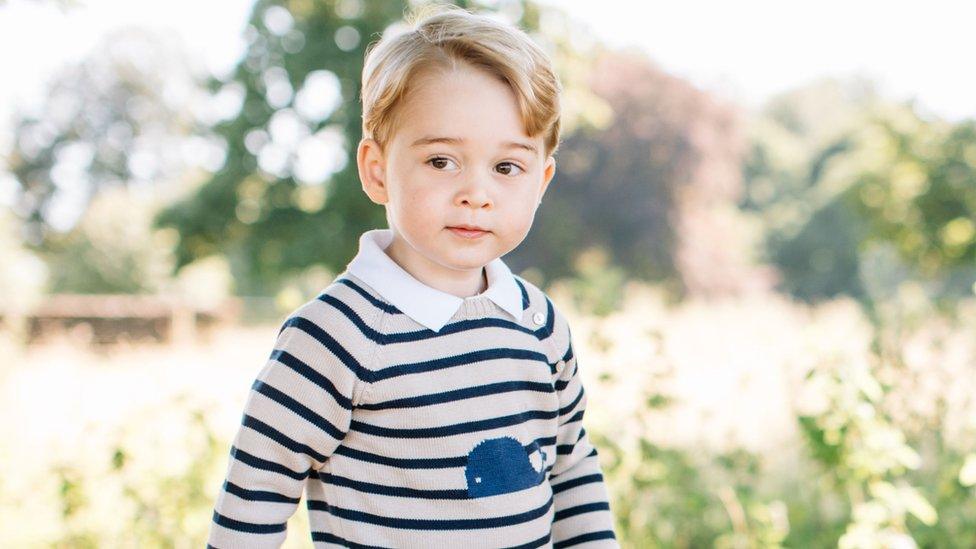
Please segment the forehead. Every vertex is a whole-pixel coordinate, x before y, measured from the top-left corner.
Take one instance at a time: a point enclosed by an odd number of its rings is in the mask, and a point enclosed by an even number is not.
[[[530,137],[526,132],[516,94],[506,82],[485,70],[462,64],[457,69],[428,70],[414,78],[402,102],[395,138],[407,146],[444,142],[460,145],[506,145],[514,143],[528,144],[538,150],[542,142],[542,136]]]

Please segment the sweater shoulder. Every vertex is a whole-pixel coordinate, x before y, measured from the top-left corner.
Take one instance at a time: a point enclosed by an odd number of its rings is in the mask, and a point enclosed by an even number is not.
[[[561,360],[567,352],[570,341],[569,325],[566,317],[561,309],[548,293],[529,281],[517,275],[513,275],[519,285],[523,290],[523,298],[528,304],[527,308],[533,316],[541,313],[542,325],[537,330],[540,340],[544,341],[551,353],[554,361]]]
[[[301,350],[311,363],[323,368],[344,367],[354,374],[364,387],[372,380],[379,343],[384,310],[372,301],[372,297],[366,289],[343,277],[338,277],[318,294],[290,312],[279,330],[278,345]],[[363,386],[355,391],[354,402],[358,402]]]
[[[354,339],[361,338],[369,340],[369,331],[377,329],[381,321],[385,303],[372,293],[369,288],[344,275],[338,277],[315,296],[296,308],[288,315],[288,319],[301,318],[305,319],[326,331],[337,336],[345,335]],[[355,326],[358,330],[349,330],[349,326]]]

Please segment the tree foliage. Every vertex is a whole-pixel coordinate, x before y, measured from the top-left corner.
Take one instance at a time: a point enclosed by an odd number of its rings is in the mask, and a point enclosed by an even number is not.
[[[747,190],[740,205],[762,219],[768,258],[781,271],[781,288],[805,300],[819,300],[842,294],[873,301],[890,298],[902,283],[911,280],[925,284],[932,297],[949,299],[971,293],[976,275],[976,188],[973,184],[976,164],[976,132],[972,121],[955,124],[923,118],[913,103],[887,100],[878,96],[871,85],[863,81],[824,80],[773,98],[759,114],[751,128],[751,150],[744,167]]]
[[[205,128],[194,115],[194,102],[197,98],[194,78],[176,46],[158,35],[143,29],[123,29],[110,34],[80,63],[68,67],[51,82],[37,109],[23,111],[14,122],[14,146],[7,159],[7,167],[19,184],[14,210],[23,221],[23,234],[26,241],[37,249],[42,249],[55,237],[70,230],[81,217],[94,197],[103,189],[130,186],[150,188],[183,175],[212,161],[215,145],[207,141]]]
[[[260,2],[255,3],[245,34],[248,49],[228,82],[212,81],[213,91],[240,95],[239,113],[214,128],[227,144],[225,165],[191,194],[167,208],[157,218],[158,225],[176,228],[180,235],[176,248],[176,268],[213,254],[226,254],[233,263],[239,292],[255,292],[280,272],[347,255],[346,224],[371,225],[376,215],[356,193],[354,168],[345,154],[330,163],[334,173],[326,180],[301,181],[299,162],[318,161],[340,148],[348,153],[359,124],[356,101],[361,60],[368,38],[400,15],[401,3],[321,2]]]

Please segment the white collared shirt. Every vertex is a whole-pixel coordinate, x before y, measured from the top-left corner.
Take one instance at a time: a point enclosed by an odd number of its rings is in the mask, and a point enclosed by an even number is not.
[[[391,229],[375,229],[364,232],[360,237],[358,254],[347,265],[346,270],[367,283],[388,301],[419,323],[437,332],[454,316],[465,299],[487,297],[512,316],[516,321],[520,321],[523,312],[521,291],[510,270],[500,257],[485,265],[488,287],[483,294],[462,298],[434,288],[418,280],[389,257],[384,250],[392,243],[393,233]]]

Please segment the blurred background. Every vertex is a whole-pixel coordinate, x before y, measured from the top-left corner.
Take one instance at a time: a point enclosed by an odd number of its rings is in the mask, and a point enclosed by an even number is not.
[[[459,3],[521,25],[552,55],[564,86],[564,132],[555,178],[526,241],[503,259],[516,272],[545,289],[570,318],[590,401],[585,422],[601,456],[623,547],[761,547],[932,548],[976,546],[976,75],[969,70],[974,9],[962,3],[807,2],[662,2],[485,0]],[[384,212],[361,192],[353,155],[360,136],[359,78],[365,49],[417,2],[346,0],[162,2],[0,0],[0,354],[0,545],[6,547],[201,547],[250,384],[271,351],[277,329],[291,310],[316,296],[353,257],[362,231],[385,226]],[[310,547],[304,503],[290,522],[288,547]]]

